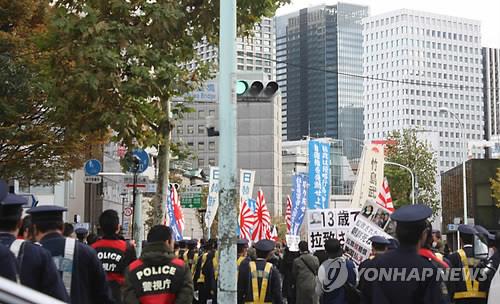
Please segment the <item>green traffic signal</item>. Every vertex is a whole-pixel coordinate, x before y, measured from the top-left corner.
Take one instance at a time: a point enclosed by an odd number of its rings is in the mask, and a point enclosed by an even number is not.
[[[248,87],[249,87],[247,82],[242,80],[238,80],[236,86],[236,92],[238,96],[240,96],[244,94],[247,91]]]

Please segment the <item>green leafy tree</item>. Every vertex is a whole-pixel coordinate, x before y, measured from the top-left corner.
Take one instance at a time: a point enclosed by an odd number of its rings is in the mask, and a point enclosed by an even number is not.
[[[10,1],[2,0],[0,4],[0,177],[4,179],[17,179],[25,183],[36,184],[52,184],[64,178],[67,172],[81,167],[89,146],[102,143],[108,136],[108,130],[102,129],[87,132],[79,127],[75,128],[68,127],[59,117],[55,109],[47,106],[46,101],[47,96],[44,79],[40,77],[43,66],[38,64],[41,55],[37,51],[35,41],[37,36],[46,31],[49,6],[45,1],[24,0],[20,1]],[[77,118],[79,114],[75,113],[73,118]]]
[[[496,207],[500,208],[500,168],[497,168],[497,172],[495,178],[490,178],[491,189],[492,193],[492,197],[495,199],[496,203]]]
[[[417,136],[418,129],[404,129],[401,131],[394,131],[388,136],[389,143],[386,148],[386,161],[394,162],[409,167],[415,175],[418,182],[418,189],[416,197],[416,201],[427,205],[433,209],[435,215],[439,209],[439,201],[436,189],[436,183],[437,165],[434,153],[431,150],[430,144],[419,140]],[[411,177],[407,171],[399,167],[387,165],[385,168],[385,174],[389,183],[392,197],[396,208],[404,205],[411,204]]]
[[[219,1],[182,0],[178,1],[158,0],[154,1],[134,0],[127,1],[119,0],[60,0],[53,3],[51,21],[45,34],[38,41],[38,47],[43,51],[49,51],[50,55],[45,57],[44,74],[49,91],[47,101],[49,106],[58,109],[59,119],[69,126],[79,126],[92,133],[105,129],[114,130],[115,140],[130,148],[155,146],[158,150],[159,175],[157,197],[162,197],[162,186],[165,182],[167,161],[171,151],[170,134],[176,118],[181,119],[189,105],[177,102],[171,109],[171,100],[198,87],[201,83],[212,76],[213,65],[200,62],[193,46],[202,41],[216,45],[218,40],[219,22]],[[271,16],[279,6],[289,0],[239,0],[238,5],[238,20],[241,34],[248,33],[262,16]],[[156,224],[160,222],[161,200],[157,199],[153,217]]]

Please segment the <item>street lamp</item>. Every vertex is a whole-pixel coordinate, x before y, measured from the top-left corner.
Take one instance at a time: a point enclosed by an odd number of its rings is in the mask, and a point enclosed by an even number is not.
[[[462,146],[463,144],[464,151],[462,151],[463,155],[462,167],[463,183],[463,206],[464,212],[463,210],[464,221],[463,219],[464,224],[468,224],[467,213],[467,201],[466,178],[466,169],[467,153],[467,149],[465,139],[465,130],[464,125],[455,112],[446,107],[441,107],[440,109],[440,113],[444,113],[447,112],[457,120],[461,128],[462,142]]]
[[[416,204],[415,203],[415,176],[412,170],[408,167],[398,163],[386,161],[384,164],[386,165],[390,165],[397,166],[406,170],[410,173],[412,184],[412,190],[411,194],[412,198],[412,205]]]

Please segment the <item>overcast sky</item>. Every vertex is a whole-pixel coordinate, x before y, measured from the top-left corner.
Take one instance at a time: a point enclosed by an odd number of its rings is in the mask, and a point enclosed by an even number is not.
[[[340,1],[355,4],[368,5],[370,10],[370,15],[374,15],[387,12],[398,9],[404,8],[418,10],[467,18],[481,21],[482,29],[482,45],[484,46],[500,48],[500,0],[350,0],[346,1]],[[279,9],[277,13],[279,15],[288,13],[309,6],[326,3],[331,4],[337,3],[337,1],[327,0],[291,0],[292,3]]]

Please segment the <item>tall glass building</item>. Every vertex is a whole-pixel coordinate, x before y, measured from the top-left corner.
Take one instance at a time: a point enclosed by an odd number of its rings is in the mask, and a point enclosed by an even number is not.
[[[368,7],[342,3],[335,5],[324,5],[302,9],[296,14],[290,16],[286,25],[286,85],[287,89],[286,110],[286,135],[288,140],[295,140],[307,135],[314,137],[330,137],[344,141],[344,153],[350,159],[356,159],[360,157],[362,148],[359,142],[364,140],[363,123],[363,79],[359,77],[363,72],[363,50],[362,19],[368,16]]]

